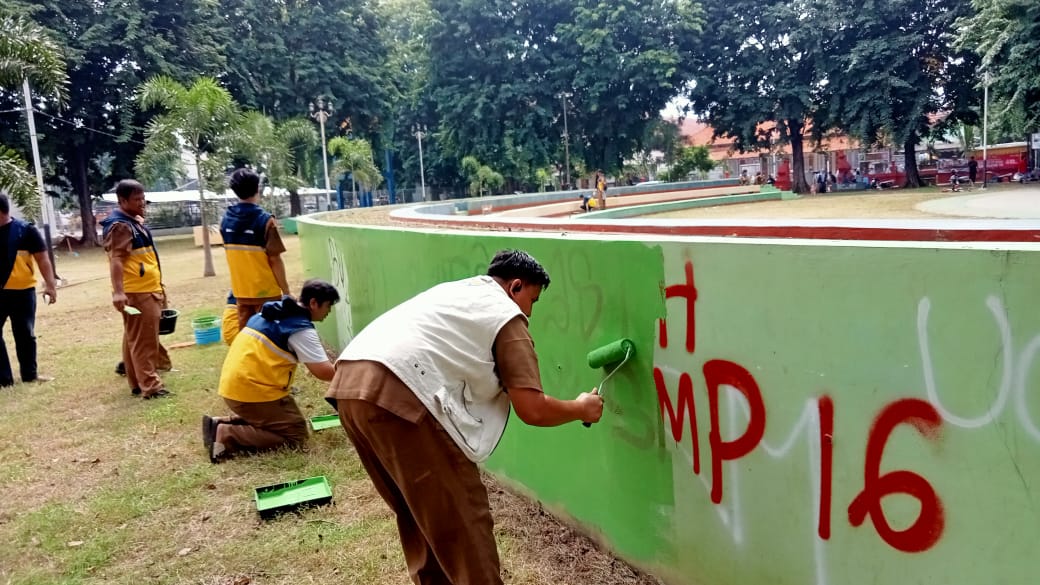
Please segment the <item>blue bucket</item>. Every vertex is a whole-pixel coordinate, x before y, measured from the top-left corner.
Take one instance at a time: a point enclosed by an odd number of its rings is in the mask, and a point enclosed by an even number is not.
[[[220,342],[221,338],[221,327],[210,327],[212,328],[200,329],[195,329],[194,332],[195,341],[197,345],[203,345]]]
[[[197,345],[203,345],[220,342],[221,338],[221,327],[219,317],[213,316],[204,316],[196,318],[192,322],[195,339]]]

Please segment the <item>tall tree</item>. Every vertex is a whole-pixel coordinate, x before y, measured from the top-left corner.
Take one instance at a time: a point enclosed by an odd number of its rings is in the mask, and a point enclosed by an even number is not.
[[[213,0],[126,0],[119,2],[71,2],[64,0],[7,0],[17,9],[31,15],[34,20],[62,40],[70,78],[68,104],[59,117],[52,113],[38,118],[42,153],[57,162],[57,171],[79,203],[85,245],[97,244],[91,197],[110,188],[115,180],[132,176],[134,160],[142,146],[141,120],[132,99],[136,88],[151,76],[163,74],[184,80],[200,74],[218,74],[225,69],[223,54],[227,36]]]
[[[533,170],[563,161],[564,108],[566,113],[572,155],[594,168],[618,169],[625,158],[640,148],[644,131],[686,80],[685,59],[699,30],[700,20],[694,4],[685,0],[666,0],[652,3],[630,0],[602,3],[597,0],[460,0],[431,0],[437,19],[431,31],[431,94],[436,105],[440,146],[457,160],[470,154],[499,170],[512,182],[537,175]]]
[[[821,61],[829,58],[828,35],[811,15],[828,15],[821,0],[734,0],[705,3],[707,27],[713,34],[703,36],[695,63],[694,84],[688,95],[693,112],[707,121],[714,129],[716,137],[726,135],[733,138],[736,147],[742,152],[756,152],[782,144],[790,144],[792,153],[793,192],[808,193],[809,187],[805,179],[804,144],[807,134],[819,138],[826,129],[824,108],[828,86]]]
[[[376,133],[388,107],[388,84],[385,80],[384,68],[387,52],[378,33],[377,13],[369,0],[219,0],[224,20],[231,31],[233,41],[227,47],[228,59],[226,77],[229,90],[244,107],[258,110],[279,120],[306,114],[309,102],[321,95],[334,101],[338,121],[350,120],[355,133],[368,135]]]
[[[169,157],[173,155],[180,156],[180,145],[191,155],[198,173],[198,184],[204,255],[204,277],[215,276],[209,234],[205,195],[207,167],[221,173],[231,160],[234,144],[239,143],[241,116],[237,104],[228,91],[211,78],[199,78],[191,86],[186,86],[168,77],[160,76],[151,79],[141,86],[138,97],[141,108],[146,111],[156,108],[161,111],[150,120],[146,128],[146,146],[137,160],[144,171],[157,164],[158,168],[167,168]]]
[[[66,96],[67,75],[59,46],[46,31],[23,16],[0,14],[0,89],[18,91],[26,79],[37,93],[58,101]],[[39,211],[39,201],[34,177],[27,169],[24,159],[13,149],[0,144],[0,188],[8,191],[18,205],[31,217]]]
[[[956,21],[957,47],[977,52],[981,59],[981,67],[991,72],[991,94],[999,127],[1009,134],[1020,134],[1040,128],[1040,29],[1040,4],[1033,0],[971,0],[974,14],[963,16]]]
[[[829,75],[833,121],[867,144],[875,144],[886,138],[903,151],[907,188],[922,185],[916,162],[916,147],[935,126],[937,116],[941,111],[949,125],[962,120],[972,124],[978,117],[973,109],[978,95],[975,89],[977,57],[952,47],[954,20],[971,8],[962,0],[835,0],[832,10],[835,15],[833,35],[837,58],[830,62]]]

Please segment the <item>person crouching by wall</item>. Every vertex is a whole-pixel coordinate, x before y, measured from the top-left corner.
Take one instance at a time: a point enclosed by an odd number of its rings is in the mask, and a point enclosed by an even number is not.
[[[218,391],[234,414],[226,417],[202,416],[203,443],[213,464],[239,451],[258,451],[303,444],[308,438],[307,422],[290,393],[298,364],[303,362],[315,377],[326,382],[333,380],[335,369],[319,339],[313,324],[325,319],[340,296],[332,284],[314,278],[304,284],[298,301],[288,296],[279,301],[265,303],[258,314],[253,316],[234,339],[223,364]]]

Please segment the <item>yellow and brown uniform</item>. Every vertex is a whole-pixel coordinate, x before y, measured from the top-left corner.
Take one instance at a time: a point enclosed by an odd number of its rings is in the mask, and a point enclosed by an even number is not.
[[[228,208],[220,226],[231,279],[232,293],[236,299],[239,319],[239,329],[243,329],[251,316],[257,313],[265,302],[280,300],[282,292],[269,262],[269,256],[278,256],[286,251],[278,231],[275,219],[260,207],[252,203],[241,202]]]
[[[140,311],[140,315],[131,315],[124,312],[123,360],[125,365],[128,383],[132,389],[140,389],[143,396],[150,396],[164,388],[157,371],[161,356],[159,337],[159,320],[166,301],[163,289],[160,262],[150,231],[131,217],[116,208],[102,223],[104,247],[111,261],[120,260],[122,264],[122,285],[127,298],[127,305]]]
[[[34,255],[47,249],[37,229],[29,223],[17,219],[13,219],[0,227],[0,323],[0,330],[9,319],[22,381],[27,382],[37,379],[37,348],[35,334],[36,292],[35,288],[37,283]],[[0,387],[12,385],[15,381],[3,338],[0,334]]]

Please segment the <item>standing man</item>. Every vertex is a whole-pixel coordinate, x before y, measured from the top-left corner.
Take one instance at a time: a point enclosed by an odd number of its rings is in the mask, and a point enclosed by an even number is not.
[[[232,292],[236,300],[240,330],[245,327],[251,316],[255,315],[266,302],[280,300],[283,295],[290,295],[284,264],[281,256],[285,251],[275,219],[258,205],[260,178],[253,170],[242,168],[233,172],[230,178],[230,186],[241,202],[228,208],[221,224],[221,230],[231,278]]]
[[[977,177],[978,163],[973,155],[968,164],[968,177],[970,186],[974,188],[976,179]]]
[[[37,228],[27,222],[11,217],[9,196],[0,190],[0,280],[3,284],[0,294],[0,387],[10,386],[14,384],[12,369],[2,334],[3,325],[10,320],[22,382],[47,382],[53,378],[37,375],[37,346],[34,332],[36,307],[36,278],[33,266],[34,261],[45,281],[44,298],[48,304],[56,303],[56,285],[53,270],[45,244]]]
[[[113,307],[122,315],[124,327],[123,344],[123,361],[131,393],[147,399],[159,398],[171,395],[164,387],[157,370],[163,358],[159,340],[159,321],[166,302],[159,259],[151,232],[137,218],[144,218],[146,211],[145,188],[135,180],[123,180],[116,185],[117,207],[103,222],[103,245],[109,257]]]
[[[524,423],[536,426],[555,426],[574,421],[598,422],[604,404],[595,389],[572,400],[559,400],[543,393],[536,354],[527,324],[533,307],[551,279],[535,259],[521,250],[506,250],[495,255],[486,275],[440,284],[384,313],[357,335],[340,356],[326,399],[335,405],[345,429],[378,492],[395,513],[404,554],[412,581],[417,584],[494,585],[502,583],[488,498],[477,464],[487,458],[501,440],[511,405]]]
[[[258,314],[250,318],[246,327],[234,339],[223,364],[218,391],[234,414],[223,418],[204,415],[202,421],[203,442],[212,463],[216,463],[237,451],[260,451],[287,445],[300,445],[308,439],[307,422],[289,392],[299,363],[304,363],[315,377],[327,382],[332,380],[335,370],[318,337],[314,324],[325,319],[340,296],[332,285],[322,280],[312,279],[304,284],[298,301],[288,296],[279,301],[266,303]]]

